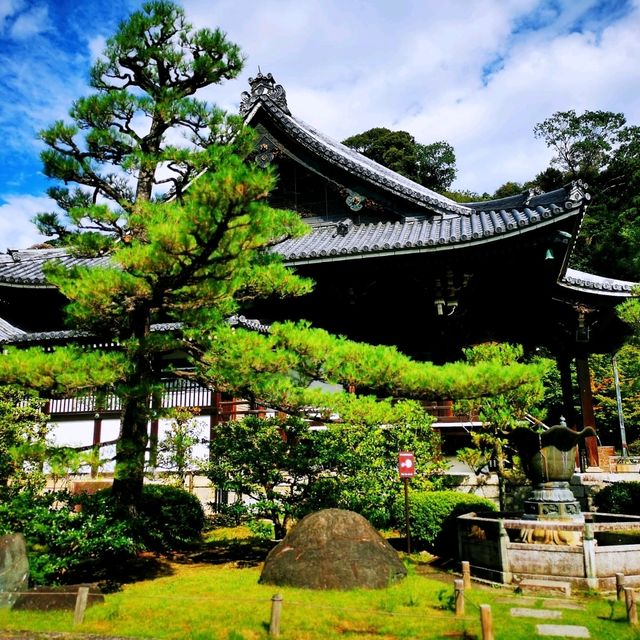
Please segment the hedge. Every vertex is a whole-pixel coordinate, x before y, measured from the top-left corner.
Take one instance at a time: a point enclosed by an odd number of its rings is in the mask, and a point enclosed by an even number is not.
[[[470,512],[476,512],[497,511],[495,504],[488,499],[469,494],[449,490],[441,491],[415,492],[410,494],[409,501],[410,531],[415,548],[424,548],[442,558],[457,558],[458,554],[457,517]],[[397,499],[394,508],[394,519],[399,528],[404,521],[404,499]]]

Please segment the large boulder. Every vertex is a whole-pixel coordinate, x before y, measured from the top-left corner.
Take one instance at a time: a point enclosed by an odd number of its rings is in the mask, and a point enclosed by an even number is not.
[[[0,608],[7,608],[13,605],[17,596],[15,592],[24,592],[28,586],[29,568],[25,540],[22,534],[12,534],[0,536]]]
[[[268,555],[260,579],[261,583],[317,589],[333,589],[346,590],[358,588],[383,588],[405,577],[406,571],[395,550],[371,525],[365,518],[354,512],[337,509],[327,509],[309,515],[302,519]]]

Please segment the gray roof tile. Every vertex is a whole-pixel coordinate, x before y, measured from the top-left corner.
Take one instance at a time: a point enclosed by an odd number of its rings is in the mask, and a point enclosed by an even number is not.
[[[12,325],[0,317],[0,342],[13,339],[17,337],[25,335],[24,331]]]
[[[293,263],[304,261],[321,261],[325,258],[332,259],[344,259],[393,251],[434,250],[445,247],[456,248],[493,240],[498,236],[507,236],[521,233],[578,214],[579,210],[550,205],[546,207],[539,206],[540,211],[529,209],[502,209],[486,211],[473,211],[470,216],[436,217],[421,220],[393,221],[359,224],[352,224],[344,234],[337,233],[339,222],[318,224],[312,227],[311,232],[303,237],[287,240],[276,246],[275,250],[283,256],[286,262]]]
[[[103,265],[108,264],[109,257],[91,258],[81,258],[72,256],[64,249],[57,249],[47,249],[11,250],[4,254],[0,254],[0,282],[6,285],[15,284],[21,286],[33,286],[40,287],[47,286],[43,272],[43,266],[47,261],[58,260],[66,266]]]
[[[639,284],[634,282],[608,278],[568,268],[564,276],[559,283],[563,286],[574,290],[583,291],[604,295],[622,297],[629,297],[633,295],[633,291],[638,288]]]
[[[251,123],[260,107],[266,112],[272,122],[289,136],[316,156],[332,164],[347,170],[350,174],[365,180],[385,190],[410,201],[428,210],[443,214],[468,215],[472,209],[465,204],[460,204],[409,179],[383,166],[352,149],[326,136],[310,125],[290,115],[266,95],[257,97],[255,107],[248,113],[247,122]]]

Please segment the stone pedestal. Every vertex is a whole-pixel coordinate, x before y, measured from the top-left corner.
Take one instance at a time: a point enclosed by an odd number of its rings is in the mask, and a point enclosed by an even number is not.
[[[531,498],[524,502],[524,519],[548,520],[570,520],[574,521],[583,520],[579,503],[571,490],[567,481],[551,481],[539,483],[534,489]]]

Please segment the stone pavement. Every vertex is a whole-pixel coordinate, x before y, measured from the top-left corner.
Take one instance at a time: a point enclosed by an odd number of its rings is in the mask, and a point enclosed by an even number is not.
[[[525,618],[558,620],[562,618],[563,613],[562,609],[581,609],[585,608],[576,603],[557,601],[551,601],[545,604],[553,608],[533,608],[517,607],[511,608],[510,613],[513,618]],[[590,638],[589,630],[585,626],[573,625],[564,625],[556,623],[536,624],[536,631],[538,636],[547,637],[574,638]]]

